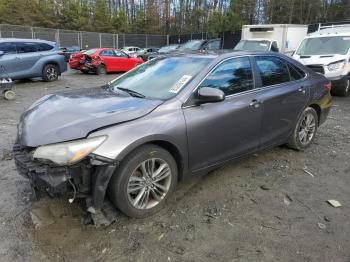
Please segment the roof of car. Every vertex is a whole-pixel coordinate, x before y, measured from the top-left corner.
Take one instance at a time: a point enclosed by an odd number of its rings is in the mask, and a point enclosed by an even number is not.
[[[31,39],[15,38],[0,38],[0,42],[32,42],[45,43],[53,45],[57,44],[54,42],[45,40],[37,39]]]
[[[200,52],[196,51],[192,52],[178,52],[166,54],[163,55],[165,56],[172,57],[176,56],[193,57],[199,57],[216,58],[220,58],[225,59],[225,58],[242,56],[257,55],[264,55],[262,56],[271,55],[283,57],[287,57],[286,56],[280,53],[276,52],[272,52],[254,51],[246,51],[222,50],[217,50],[219,51],[204,52]]]

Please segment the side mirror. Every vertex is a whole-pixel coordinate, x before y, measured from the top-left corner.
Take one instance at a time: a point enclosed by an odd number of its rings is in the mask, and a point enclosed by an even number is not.
[[[0,51],[0,56],[4,55],[4,51]]]
[[[225,99],[225,95],[223,91],[219,89],[208,87],[202,87],[204,88],[200,88],[197,94],[197,101],[199,104],[208,103],[213,103],[222,101]]]

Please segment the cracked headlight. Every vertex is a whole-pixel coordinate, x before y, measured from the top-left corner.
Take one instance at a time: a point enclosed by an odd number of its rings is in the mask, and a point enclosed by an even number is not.
[[[331,71],[336,71],[344,69],[345,66],[347,61],[346,60],[342,60],[340,61],[334,62],[329,64],[328,66],[328,70]]]
[[[99,147],[105,140],[108,136],[99,136],[97,137],[89,138],[68,142],[59,143],[55,144],[41,146],[36,149],[33,155],[33,158],[38,159],[44,159],[49,160],[59,165],[66,165],[73,164],[79,161],[85,157]]]

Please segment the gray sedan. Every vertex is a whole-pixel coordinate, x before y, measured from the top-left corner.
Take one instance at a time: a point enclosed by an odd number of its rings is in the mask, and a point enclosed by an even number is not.
[[[22,115],[18,128],[18,138],[14,148],[14,155],[19,173],[28,178],[36,191],[45,191],[52,195],[66,193],[73,199],[77,197],[89,198],[87,210],[96,219],[96,214],[103,214],[104,203],[109,200],[120,210],[130,217],[145,217],[159,210],[174,190],[178,181],[192,175],[205,173],[227,162],[270,147],[285,144],[296,150],[303,150],[311,144],[315,137],[317,129],[326,119],[331,106],[330,85],[324,77],[311,71],[292,59],[277,53],[249,53],[238,52],[219,55],[187,54],[156,58],[139,66],[102,87],[57,93],[46,96],[36,102]]]

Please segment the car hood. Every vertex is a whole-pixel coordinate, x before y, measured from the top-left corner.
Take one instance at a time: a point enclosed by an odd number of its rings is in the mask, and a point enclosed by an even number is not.
[[[296,54],[292,57],[305,65],[327,65],[334,62],[342,60],[347,60],[347,58],[345,55],[331,54],[327,55],[323,55],[301,56]]]
[[[86,137],[90,132],[94,130],[139,118],[149,113],[164,101],[158,100],[154,100],[132,97],[120,90],[120,93],[112,92],[105,88],[98,87],[96,88],[85,88],[67,92],[60,92],[45,96],[36,102],[22,114],[18,128],[18,139],[23,146],[37,147],[37,146],[82,138]]]

